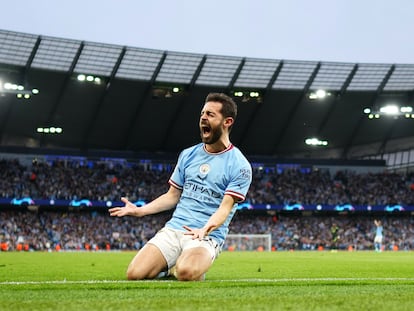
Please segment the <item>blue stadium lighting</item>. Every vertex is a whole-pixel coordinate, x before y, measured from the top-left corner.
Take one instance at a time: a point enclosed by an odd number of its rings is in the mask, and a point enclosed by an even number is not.
[[[86,199],[76,200],[74,199],[69,202],[69,205],[75,207],[89,207],[93,206],[93,204],[91,200]]]
[[[386,207],[385,205],[384,211],[389,212],[396,212],[405,211],[404,207],[400,205],[387,205]]]
[[[354,205],[346,204],[342,205],[316,204],[294,204],[290,205],[272,204],[252,204],[248,202],[244,202],[238,206],[238,209],[250,210],[283,211],[289,212],[306,211],[313,211],[318,212],[322,211],[345,212],[376,212],[399,213],[410,212],[414,213],[414,205]],[[79,200],[65,200],[43,199],[35,199],[28,197],[22,197],[8,198],[0,197],[0,204],[4,205],[37,206],[52,206],[69,207],[67,206],[89,208],[92,210],[102,208],[108,209],[106,208],[113,206],[120,206],[124,203],[120,201],[99,201],[87,199]],[[138,206],[142,206],[146,202],[139,200],[133,203]]]
[[[284,205],[283,210],[290,211],[300,211],[305,210],[304,206],[301,204],[297,204],[299,203],[290,205],[288,204]]]

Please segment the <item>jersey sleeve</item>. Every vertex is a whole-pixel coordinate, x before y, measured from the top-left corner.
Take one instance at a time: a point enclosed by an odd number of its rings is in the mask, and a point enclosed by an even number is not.
[[[226,190],[224,194],[230,195],[235,198],[236,202],[241,202],[245,200],[248,191],[252,180],[252,169],[250,164],[247,160],[243,159],[236,162],[238,164],[234,167],[232,177]]]
[[[184,152],[185,151],[181,152],[178,158],[176,165],[170,178],[168,182],[169,184],[170,185],[180,190],[184,189],[183,188],[184,182],[184,173],[183,164]]]

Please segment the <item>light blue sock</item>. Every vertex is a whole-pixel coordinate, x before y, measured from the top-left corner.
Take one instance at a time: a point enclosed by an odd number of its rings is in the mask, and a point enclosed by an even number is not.
[[[168,271],[161,271],[156,277],[157,279],[166,277],[167,275],[168,277]]]

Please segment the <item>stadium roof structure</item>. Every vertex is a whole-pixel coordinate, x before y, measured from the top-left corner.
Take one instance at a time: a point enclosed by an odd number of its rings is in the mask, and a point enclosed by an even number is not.
[[[224,92],[234,97],[238,105],[239,114],[230,140],[247,155],[286,158],[357,159],[366,156],[412,148],[414,144],[414,112],[397,113],[391,116],[382,114],[379,109],[383,104],[392,103],[399,107],[412,106],[414,92],[414,64],[382,64],[262,59],[175,52],[81,41],[0,30],[0,148],[36,148],[72,150],[86,152],[93,150],[140,153],[175,153],[199,141],[198,117],[204,100],[208,92]],[[307,138],[316,138],[317,146],[305,144]],[[363,113],[368,107],[372,113]]]

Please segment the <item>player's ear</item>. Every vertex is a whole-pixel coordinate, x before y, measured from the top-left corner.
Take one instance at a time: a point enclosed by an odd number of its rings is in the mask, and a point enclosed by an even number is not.
[[[231,117],[227,117],[226,119],[225,117],[224,124],[226,127],[231,127],[234,123],[234,119]]]

